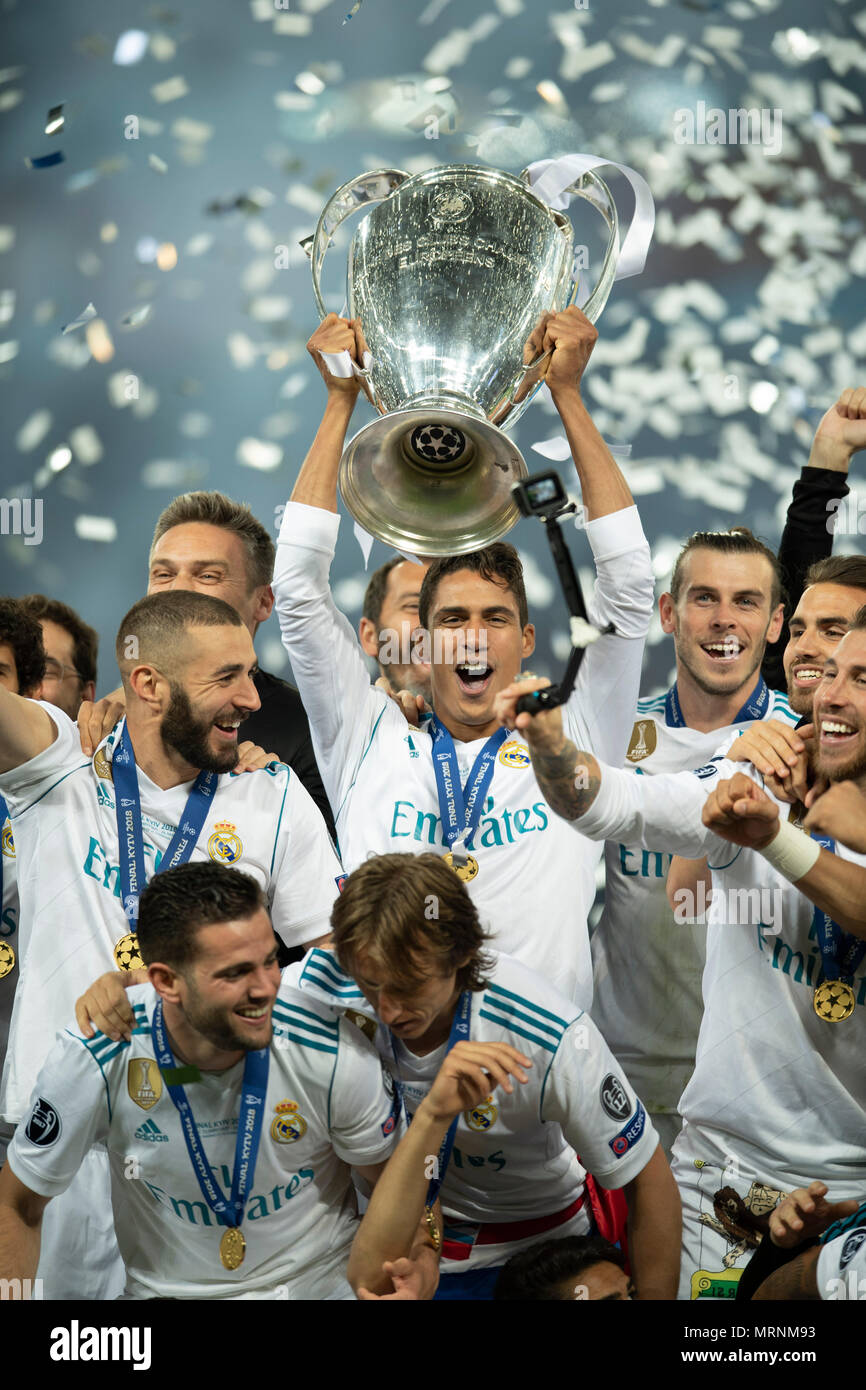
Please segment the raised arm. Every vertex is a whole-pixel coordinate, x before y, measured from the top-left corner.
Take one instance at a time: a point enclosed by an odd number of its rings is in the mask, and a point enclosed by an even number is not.
[[[424,1205],[430,1182],[437,1175],[439,1148],[453,1119],[482,1100],[497,1085],[510,1094],[513,1090],[512,1077],[525,1084],[531,1060],[506,1043],[458,1043],[449,1051],[427,1097],[419,1104],[408,1130],[378,1180],[352,1247],[347,1274],[354,1287],[375,1293],[388,1286],[383,1274],[383,1264],[407,1257],[414,1246],[415,1258],[423,1240],[419,1235],[419,1221],[424,1226]],[[436,1214],[437,1230],[441,1242],[441,1222]]]
[[[695,860],[715,851],[720,843],[702,823],[701,814],[709,785],[725,764],[699,770],[705,777],[689,772],[638,778],[632,771],[615,768],[597,760],[591,752],[580,750],[564,735],[561,711],[557,708],[534,715],[516,712],[517,699],[549,684],[545,679],[515,683],[498,694],[495,707],[498,719],[509,728],[519,728],[526,736],[538,785],[552,809],[583,835],[594,840],[612,839],[654,850],[664,850]]]
[[[639,692],[643,649],[653,612],[654,584],[650,552],[628,484],[595,425],[581,394],[582,377],[598,335],[596,329],[575,306],[561,313],[544,316],[527,346],[534,356],[552,349],[545,380],[562,421],[579,479],[588,539],[598,575],[593,593],[586,595],[588,614],[600,629],[613,624],[614,634],[603,637],[587,650],[567,710],[569,733],[594,750],[600,758],[617,765],[623,761]]]
[[[786,685],[782,658],[789,638],[788,621],[802,594],[808,569],[814,563],[830,555],[838,512],[848,494],[847,475],[853,454],[866,446],[866,387],[846,389],[821,420],[813,440],[808,462],[795,484],[778,552],[780,566],[787,593],[785,621],[779,640],[767,647],[762,668],[763,677],[772,688],[784,690]]]
[[[47,712],[39,704],[11,692],[0,684],[0,773],[7,772],[29,761],[50,746],[56,737],[56,727]]]
[[[754,850],[845,930],[859,937],[866,937],[866,869],[820,847],[811,836],[780,817],[778,803],[745,774],[737,773],[733,777],[719,781],[707,799],[703,811],[704,822],[718,837]],[[820,818],[818,814],[822,798],[818,798],[805,824],[829,830],[830,817]]]
[[[330,313],[308,340],[307,348],[322,376],[327,388],[327,401],[323,417],[312,445],[304,461],[290,500],[337,513],[337,483],[339,464],[349,423],[359,391],[358,377],[340,378],[331,373],[322,355],[348,351],[352,359],[360,363],[366,348],[359,321],[350,321]]]

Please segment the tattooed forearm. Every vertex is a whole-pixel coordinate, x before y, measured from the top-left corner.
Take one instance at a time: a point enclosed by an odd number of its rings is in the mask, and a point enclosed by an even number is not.
[[[817,1279],[817,1263],[821,1247],[815,1245],[773,1272],[759,1287],[753,1295],[753,1301],[791,1301],[815,1300],[819,1298]]]
[[[578,750],[570,740],[565,740],[560,750],[555,753],[532,750],[533,767],[540,789],[553,810],[566,820],[574,820],[590,809],[601,787],[601,772],[598,764],[591,754]]]

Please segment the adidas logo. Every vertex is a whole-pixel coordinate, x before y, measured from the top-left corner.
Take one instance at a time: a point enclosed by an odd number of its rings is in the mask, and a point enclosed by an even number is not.
[[[154,1121],[151,1119],[142,1124],[135,1132],[136,1139],[154,1142],[168,1142],[169,1137],[162,1133]]]

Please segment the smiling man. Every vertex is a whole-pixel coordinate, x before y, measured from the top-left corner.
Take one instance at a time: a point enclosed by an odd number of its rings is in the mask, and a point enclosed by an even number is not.
[[[129,968],[136,962],[135,925],[138,896],[151,875],[193,857],[246,868],[265,891],[276,931],[287,946],[303,946],[325,935],[340,868],[322,819],[299,782],[282,763],[236,777],[229,775],[238,762],[238,729],[259,703],[253,682],[255,659],[250,633],[235,610],[214,597],[180,591],[144,598],[129,611],[119,629],[116,648],[128,714],[88,760],[82,755],[76,726],[55,707],[0,690],[0,791],[10,806],[18,858],[23,966],[15,1001],[2,1098],[4,1119],[15,1124],[23,1118],[39,1069],[82,988],[112,965]],[[98,1152],[90,1153],[70,1193],[53,1205],[47,1222],[56,1226],[68,1210],[72,1222],[55,1249],[43,1245],[48,1296],[106,1296],[103,1238],[111,1242],[111,1219]],[[93,1175],[93,1200],[85,1188]]]
[[[397,556],[378,568],[371,576],[365,592],[362,616],[359,623],[359,640],[366,655],[375,659],[380,675],[387,680],[390,690],[395,694],[405,690],[430,702],[430,663],[419,659],[424,653],[412,647],[412,635],[418,626],[419,596],[428,565]]]
[[[179,495],[163,510],[156,523],[148,564],[148,594],[190,590],[224,600],[237,611],[253,639],[272,611],[274,598],[271,586],[275,548],[271,536],[247,506],[219,492],[200,491]],[[245,738],[274,753],[294,771],[320,810],[329,831],[333,834],[333,818],[315,761],[306,714],[296,688],[256,665],[253,680],[260,703],[250,715]],[[84,751],[91,753],[102,737],[103,719],[117,717],[112,703],[123,698],[119,689],[92,706],[86,702],[79,717]]]
[[[140,934],[149,980],[128,994],[135,1021],[127,1041],[63,1031],[40,1072],[25,1123],[19,1126],[0,1180],[0,1277],[31,1280],[37,1271],[42,1214],[65,1190],[94,1144],[107,1146],[118,1238],[126,1269],[127,1299],[350,1299],[346,1268],[357,1223],[350,1167],[374,1184],[400,1135],[400,1119],[373,1048],[355,1027],[318,1001],[280,982],[276,945],[264,895],[255,878],[206,862],[183,865],[155,878],[141,896]],[[239,1163],[238,1133],[252,1135],[246,1164]],[[360,1264],[358,1277],[376,1283],[380,1267]]]
[[[769,690],[760,673],[766,647],[779,635],[783,616],[780,574],[774,553],[744,527],[724,532],[699,532],[690,537],[675,561],[669,588],[658,600],[662,630],[673,637],[677,680],[664,695],[639,701],[624,765],[643,777],[706,766],[720,745],[755,720],[774,720],[792,725],[797,721],[783,694]],[[676,918],[664,892],[671,854],[650,852],[632,844],[609,841],[605,847],[605,904],[592,944],[595,979],[594,1018],[645,1101],[668,1154],[681,1125],[677,1104],[692,1072],[703,1007],[701,980],[706,961],[706,925]]]
[[[366,665],[350,625],[334,605],[327,578],[338,535],[337,478],[343,443],[358,391],[357,380],[331,377],[321,354],[363,351],[359,327],[330,315],[307,344],[329,390],[323,420],[286,508],[278,545],[275,589],[281,630],[310,720],[316,754],[336,820],[344,866],[349,872],[373,853],[435,851],[458,871],[501,948],[539,971],[568,998],[588,1006],[591,996],[591,967],[586,919],[595,891],[596,846],[569,840],[540,793],[523,736],[509,738],[493,712],[496,693],[513,679],[535,646],[518,553],[504,542],[429,566],[419,597],[419,619],[429,638],[433,714],[413,728],[385,692],[370,688]],[[580,395],[580,380],[597,333],[577,309],[544,318],[527,348],[527,361],[550,349],[547,382],[567,433],[580,480],[598,581],[589,612],[598,625],[616,628],[589,648],[564,716],[577,735],[580,729],[621,762],[638,691],[643,644],[651,613],[652,579],[649,552],[627,484],[595,428]]]
[[[564,738],[558,710],[544,711],[531,721],[515,708],[526,687],[516,684],[499,696],[502,721],[526,728],[539,779],[553,808],[583,834],[618,839],[648,852],[673,852],[696,860],[706,855],[713,870],[713,891],[707,916],[707,964],[703,979],[704,1007],[693,1074],[678,1104],[684,1123],[673,1149],[673,1170],[684,1206],[680,1298],[731,1298],[749,1253],[760,1240],[763,1221],[785,1192],[807,1185],[816,1171],[824,1176],[835,1200],[856,1197],[866,1179],[866,1074],[863,1067],[866,1014],[866,926],[849,925],[836,906],[840,884],[862,876],[865,857],[837,843],[832,856],[789,822],[795,809],[763,790],[761,772],[717,755],[701,769],[644,777],[606,766]],[[866,630],[858,628],[862,613],[826,664],[814,707],[822,729],[819,768],[834,781],[857,776],[862,790],[866,754]],[[839,860],[839,873],[821,876],[823,859]]]

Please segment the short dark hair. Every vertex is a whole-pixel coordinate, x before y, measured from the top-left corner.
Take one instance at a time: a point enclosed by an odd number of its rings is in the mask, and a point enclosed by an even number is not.
[[[693,533],[687,540],[678,555],[673,568],[669,590],[674,603],[678,602],[682,591],[683,579],[682,569],[687,556],[696,549],[710,550],[720,554],[739,555],[757,554],[764,557],[769,563],[772,573],[772,583],[770,605],[771,612],[786,598],[778,558],[775,552],[745,527],[733,527],[726,531]]]
[[[240,538],[245,548],[248,585],[250,590],[270,584],[273,577],[275,558],[275,545],[267,530],[252,512],[248,504],[240,503],[217,491],[197,491],[178,495],[160,514],[155,527],[149,557],[151,563],[155,546],[165,533],[176,526],[191,523],[203,523],[229,530]]]
[[[866,605],[862,605],[857,611],[848,627],[848,632],[866,630]]]
[[[478,574],[487,581],[501,581],[517,600],[520,627],[525,627],[529,621],[522,563],[516,549],[508,543],[497,542],[481,549],[462,555],[434,560],[424,578],[419,597],[419,620],[422,627],[428,628],[430,612],[437,585],[444,576],[464,569]]]
[[[404,562],[402,556],[397,555],[376,569],[370,577],[365,593],[363,603],[362,616],[370,620],[378,631],[382,608],[387,590],[388,583],[391,572],[395,567]]]
[[[503,1267],[494,1289],[493,1300],[522,1301],[567,1301],[560,1288],[564,1283],[577,1278],[582,1271],[599,1262],[610,1262],[624,1270],[625,1260],[621,1250],[600,1237],[574,1236],[556,1239],[551,1239],[512,1256]]]
[[[45,655],[41,628],[38,620],[28,612],[21,600],[4,596],[0,600],[0,643],[6,644],[11,648],[15,661],[19,694],[29,696],[39,686],[45,675]]]
[[[257,881],[244,872],[208,861],[196,861],[180,865],[153,876],[141,895],[137,931],[141,955],[146,964],[162,962],[181,973],[197,956],[196,933],[201,927],[250,918],[261,909],[267,910],[267,901]]]
[[[83,681],[96,683],[97,677],[98,636],[95,630],[83,621],[71,607],[60,601],[41,594],[31,594],[23,597],[21,602],[32,616],[39,620],[45,619],[53,622],[67,631],[73,639],[73,659],[76,671]]]
[[[866,557],[858,555],[852,556],[835,556],[831,555],[813,563],[808,569],[805,579],[805,587],[826,583],[849,587],[866,589]]]
[[[171,590],[148,595],[134,604],[122,620],[116,639],[116,660],[123,676],[129,668],[131,660],[163,665],[170,676],[176,663],[176,654],[188,629],[197,626],[245,626],[238,612],[224,600],[192,590]],[[126,655],[129,638],[136,638],[135,658]]]
[[[459,989],[482,990],[492,962],[483,949],[488,937],[482,927],[475,904],[454,871],[436,854],[391,853],[369,858],[348,876],[332,910],[331,921],[335,953],[342,968],[353,977],[359,953],[368,956],[400,993],[413,994],[430,976],[418,968],[417,955],[432,953],[441,976],[456,970]]]

